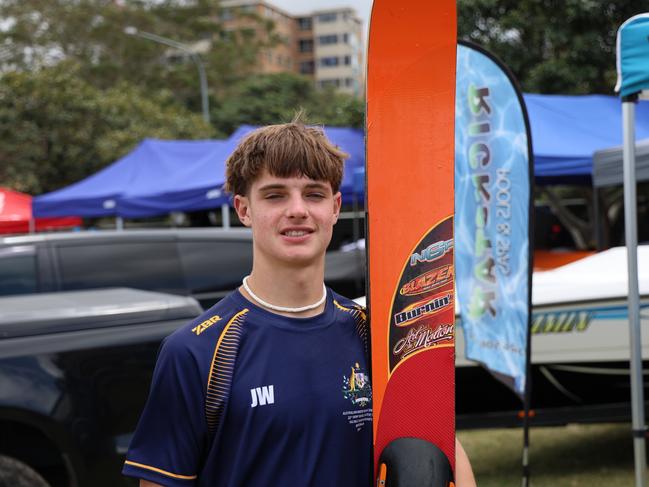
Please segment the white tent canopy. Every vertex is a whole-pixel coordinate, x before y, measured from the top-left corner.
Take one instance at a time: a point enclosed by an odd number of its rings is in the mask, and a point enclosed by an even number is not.
[[[623,157],[623,150],[621,146],[595,151],[593,157],[593,185],[595,188],[614,185],[621,185],[623,182],[623,171],[622,167]],[[636,143],[636,149],[635,153],[636,163],[636,182],[645,181],[649,180],[649,138]]]

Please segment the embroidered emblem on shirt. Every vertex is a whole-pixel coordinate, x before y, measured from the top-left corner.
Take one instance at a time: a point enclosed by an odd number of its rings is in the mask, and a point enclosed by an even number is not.
[[[344,398],[351,401],[355,405],[364,408],[370,404],[372,396],[372,392],[368,374],[365,373],[361,368],[357,362],[351,369],[350,377],[343,376],[343,386],[342,390]]]
[[[258,406],[263,406],[267,405],[274,404],[274,386],[272,385],[264,386],[250,389],[251,397],[251,408],[254,408]]]
[[[198,336],[199,335],[204,331],[215,323],[221,320],[222,319],[220,316],[216,315],[203,322],[190,330]]]

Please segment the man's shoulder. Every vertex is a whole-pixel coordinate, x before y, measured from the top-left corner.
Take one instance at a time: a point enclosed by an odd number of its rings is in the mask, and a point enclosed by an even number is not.
[[[340,308],[342,308],[365,311],[365,307],[360,305],[355,301],[339,294],[332,290],[331,294],[333,298],[335,304]]]
[[[349,326],[354,328],[363,345],[366,356],[369,357],[369,331],[366,311],[364,307],[352,300],[332,292],[334,304],[341,321],[345,321]]]
[[[352,300],[336,293],[332,291],[332,296],[335,307],[340,311],[345,312],[357,314],[362,314],[364,319],[366,311],[364,307]]]
[[[247,312],[245,306],[243,306],[230,294],[187,324],[178,329],[166,339],[166,346],[185,348],[192,348],[196,346],[200,347],[203,342],[208,342],[213,344],[223,332],[229,324]]]

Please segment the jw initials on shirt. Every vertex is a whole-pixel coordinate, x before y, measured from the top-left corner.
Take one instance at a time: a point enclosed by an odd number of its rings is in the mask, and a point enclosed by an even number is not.
[[[252,400],[251,407],[252,408],[259,406],[263,406],[269,404],[274,404],[274,388],[273,384],[268,386],[257,387],[250,390]]]

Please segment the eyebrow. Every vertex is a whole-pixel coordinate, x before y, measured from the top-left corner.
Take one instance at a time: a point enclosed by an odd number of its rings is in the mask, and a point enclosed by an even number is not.
[[[272,183],[263,186],[259,188],[259,191],[264,191],[275,190],[286,189],[287,185],[279,183]],[[308,183],[304,188],[311,189],[326,189],[327,185],[325,183],[315,182],[313,183]]]

